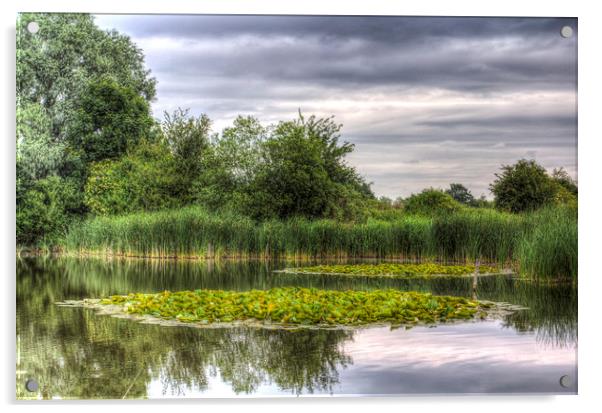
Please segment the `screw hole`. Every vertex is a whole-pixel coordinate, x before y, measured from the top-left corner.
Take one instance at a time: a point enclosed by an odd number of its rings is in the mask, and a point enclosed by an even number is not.
[[[560,33],[563,38],[568,38],[572,37],[573,33],[573,31],[572,27],[568,26],[563,26],[561,29]]]
[[[38,32],[39,30],[39,25],[37,22],[33,21],[27,24],[27,29],[30,33],[34,34]]]

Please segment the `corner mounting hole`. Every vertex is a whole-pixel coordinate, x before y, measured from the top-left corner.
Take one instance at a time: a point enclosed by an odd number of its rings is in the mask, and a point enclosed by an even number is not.
[[[30,33],[34,34],[38,32],[40,27],[38,23],[34,21],[27,23],[27,29]]]
[[[561,36],[564,38],[568,38],[572,37],[573,33],[573,31],[572,27],[568,26],[563,26],[560,31]]]
[[[31,392],[35,392],[38,390],[39,386],[36,380],[32,379],[28,379],[25,384],[27,391]]]
[[[561,376],[559,381],[560,385],[564,388],[568,388],[571,387],[572,383],[572,381],[569,375],[565,375]]]

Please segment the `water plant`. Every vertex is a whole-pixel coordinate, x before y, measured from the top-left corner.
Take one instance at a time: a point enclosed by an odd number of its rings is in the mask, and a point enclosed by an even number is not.
[[[290,268],[285,269],[284,272],[295,273],[339,274],[353,276],[379,276],[409,278],[415,277],[439,275],[456,276],[464,276],[473,274],[475,271],[475,265],[442,265],[433,263],[413,264],[387,263],[382,263],[378,264],[352,264],[330,265],[321,265],[304,267]],[[480,266],[479,273],[496,273],[500,271],[496,268],[491,266]]]
[[[532,278],[549,281],[566,280],[576,280],[578,263],[578,240],[576,211],[566,207],[564,208],[544,208],[531,216],[531,224],[518,245],[516,254],[521,273]]]
[[[492,304],[475,301],[463,297],[437,296],[428,293],[412,292],[404,292],[397,290],[348,291],[326,290],[310,288],[286,287],[267,290],[253,290],[242,292],[218,290],[203,290],[172,292],[166,291],[155,294],[132,293],[124,296],[117,295],[100,300],[100,305],[116,305],[124,312],[131,314],[148,315],[165,319],[174,319],[182,322],[206,324],[219,322],[254,321],[283,324],[304,325],[358,325],[374,323],[388,323],[396,325],[409,325],[471,319],[477,317],[485,317]]]
[[[221,257],[318,259],[329,258],[388,258],[419,262],[434,261],[445,263],[474,263],[478,257],[482,262],[495,263],[501,268],[519,269],[523,275],[538,279],[561,278],[577,279],[577,215],[572,209],[558,206],[537,212],[518,214],[504,213],[489,209],[465,208],[460,212],[432,217],[402,215],[390,221],[370,219],[363,223],[349,223],[330,220],[310,220],[297,218],[285,220],[254,221],[247,217],[234,214],[209,212],[199,207],[192,207],[119,216],[91,218],[73,226],[61,242],[63,252],[76,255],[85,254],[171,258],[217,258]]]

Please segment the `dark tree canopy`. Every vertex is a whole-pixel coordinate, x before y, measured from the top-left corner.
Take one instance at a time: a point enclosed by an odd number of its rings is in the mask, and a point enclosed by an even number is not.
[[[72,126],[69,131],[68,139],[73,148],[80,152],[82,158],[87,162],[93,162],[117,158],[125,153],[128,148],[134,148],[142,138],[152,138],[154,121],[150,114],[150,107],[146,100],[127,87],[120,85],[110,78],[104,78],[90,83],[78,101],[77,109],[74,115]]]
[[[490,190],[494,194],[496,207],[502,210],[513,212],[520,212],[534,210],[544,205],[553,201],[556,191],[555,185],[545,169],[533,160],[522,159],[512,165],[505,165],[501,167],[502,173],[495,173],[496,179],[490,186]]]
[[[459,183],[451,183],[449,189],[445,191],[448,194],[454,199],[459,202],[466,205],[472,205],[475,203],[475,199],[471,192],[463,185]]]
[[[270,138],[263,145],[262,160],[255,179],[250,186],[251,214],[260,218],[275,217],[284,218],[292,216],[315,217],[351,217],[359,213],[361,200],[366,198],[367,186],[355,170],[344,162],[345,155],[353,151],[353,145],[346,142],[339,144],[340,130],[341,126],[333,122],[332,118],[318,119],[313,116],[306,119],[301,115],[298,120],[279,123]]]

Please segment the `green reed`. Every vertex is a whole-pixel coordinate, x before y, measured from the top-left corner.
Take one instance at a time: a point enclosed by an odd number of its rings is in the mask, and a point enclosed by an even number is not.
[[[386,258],[410,261],[435,261],[443,263],[473,263],[476,259],[503,267],[512,267],[533,278],[577,278],[577,214],[566,208],[556,207],[528,214],[510,214],[484,209],[468,209],[454,214],[432,217],[402,216],[392,221],[369,220],[364,223],[344,223],[331,220],[309,220],[300,218],[283,221],[256,222],[246,217],[230,213],[211,213],[199,207],[189,207],[183,209],[134,214],[123,216],[93,218],[73,226],[61,245],[66,253],[149,257],[210,258],[226,257],[241,258]]]
[[[519,263],[521,273],[532,278],[547,280],[569,279],[576,280],[578,263],[578,241],[576,212],[565,208],[545,208],[529,216],[529,225],[518,245],[516,257]]]

